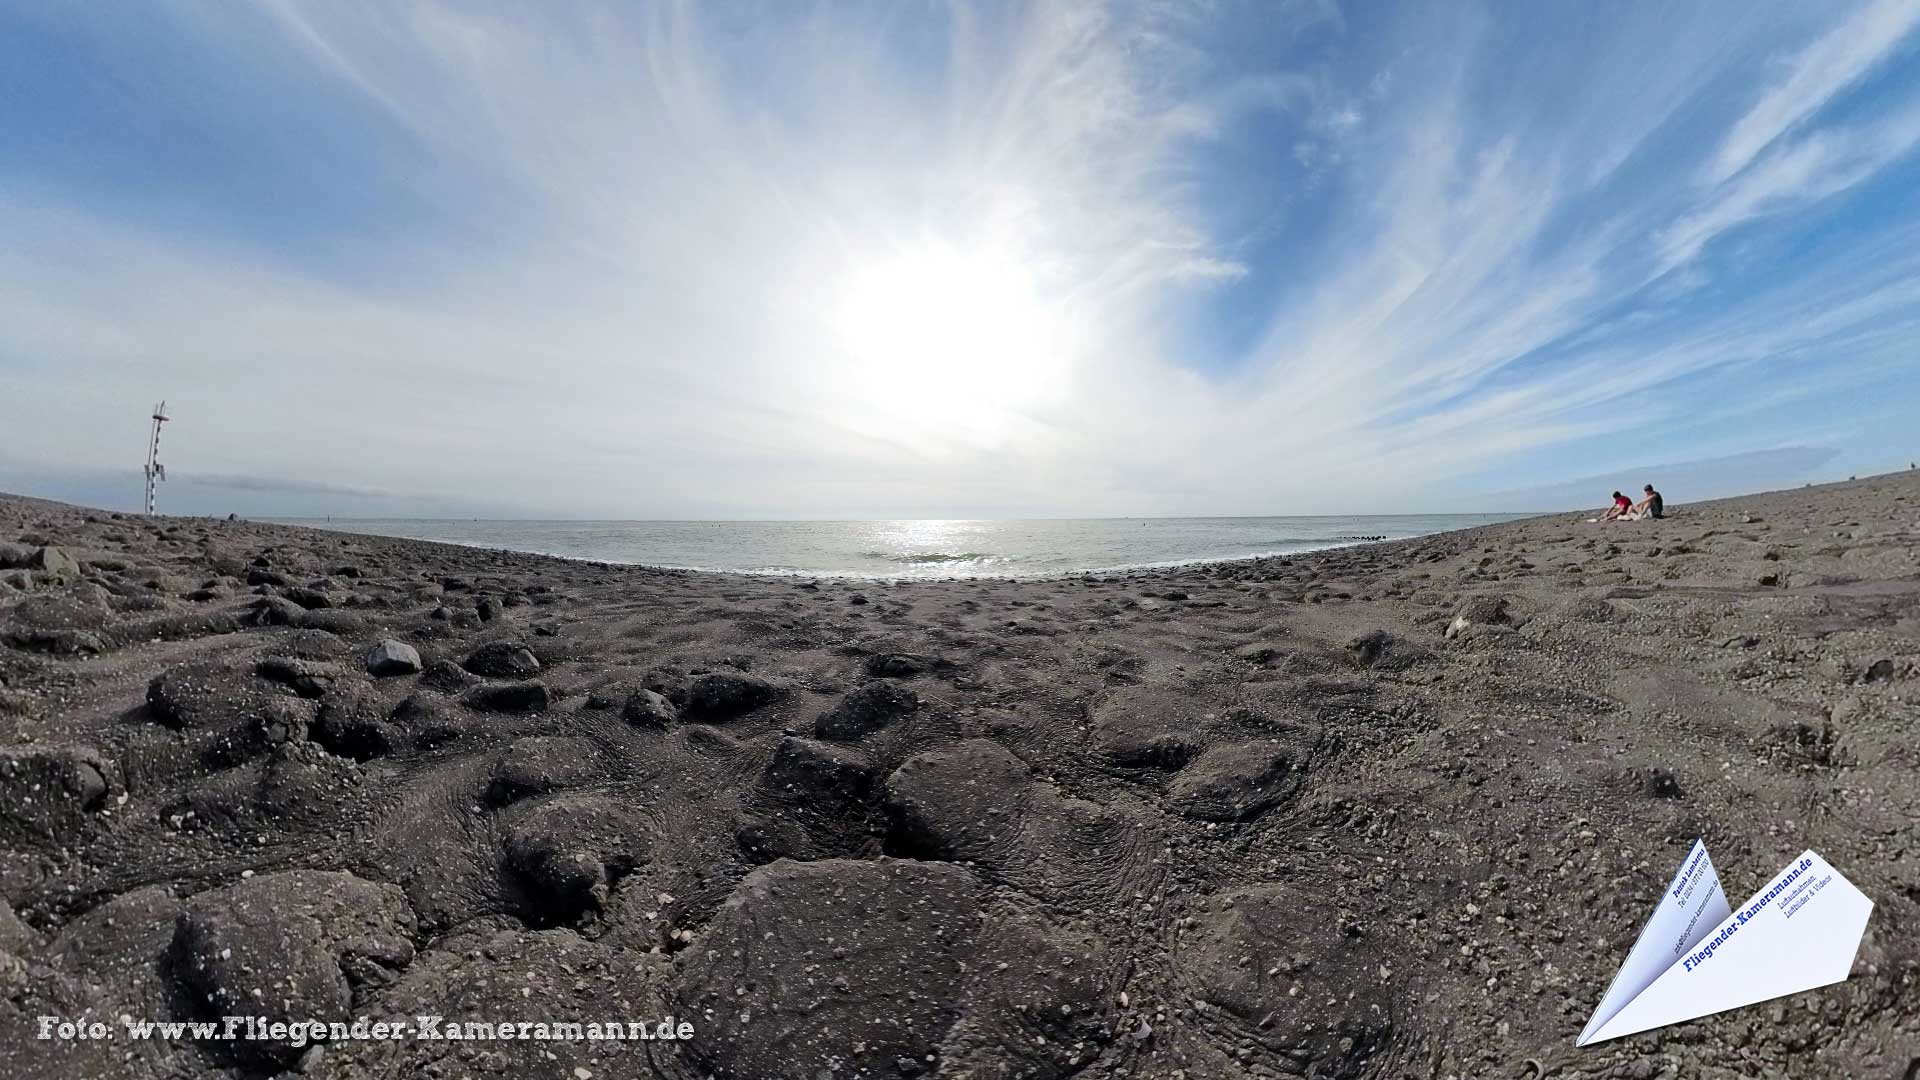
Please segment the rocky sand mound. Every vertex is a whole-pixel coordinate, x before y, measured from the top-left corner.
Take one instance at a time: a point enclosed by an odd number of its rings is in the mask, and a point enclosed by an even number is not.
[[[802,582],[607,566],[277,526],[123,515],[0,497],[0,1077],[386,1076],[855,1078],[1915,1076],[1920,1070],[1920,785],[1915,779],[1920,659],[1920,474],[1682,507],[1664,521],[1595,525],[1570,514],[1300,557],[1040,581]],[[1878,903],[1851,980],[1842,985],[1582,1051],[1571,1045],[1681,854],[1703,835],[1735,899],[1804,847],[1815,847]],[[234,1015],[330,1021],[438,1016],[450,1022],[686,1022],[684,1041],[130,1039],[119,1019],[184,1020]],[[37,1040],[46,1015],[105,1021],[111,1039]]]

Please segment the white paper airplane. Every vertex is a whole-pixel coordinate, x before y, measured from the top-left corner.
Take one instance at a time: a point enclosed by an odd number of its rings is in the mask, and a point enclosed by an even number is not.
[[[1695,842],[1576,1044],[1584,1046],[1846,980],[1873,903],[1813,851],[1805,851],[1737,909],[1730,909],[1702,840]]]

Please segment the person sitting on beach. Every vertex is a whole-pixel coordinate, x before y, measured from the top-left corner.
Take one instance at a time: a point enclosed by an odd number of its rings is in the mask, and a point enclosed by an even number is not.
[[[1640,520],[1648,518],[1659,519],[1663,517],[1663,498],[1650,483],[1643,487],[1645,497],[1622,516],[1622,520]]]
[[[1600,520],[1605,521],[1610,521],[1618,519],[1632,507],[1632,502],[1622,492],[1616,491],[1613,494],[1613,505]]]

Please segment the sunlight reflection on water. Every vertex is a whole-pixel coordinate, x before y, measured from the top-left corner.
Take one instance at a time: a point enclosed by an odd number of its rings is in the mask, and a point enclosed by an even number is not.
[[[1377,537],[1395,539],[1507,520],[1514,515],[1393,515],[1300,517],[1011,520],[906,520],[851,522],[671,522],[476,521],[432,519],[289,521],[329,528],[602,561],[756,573],[915,579],[984,576],[1028,576],[1295,553]]]

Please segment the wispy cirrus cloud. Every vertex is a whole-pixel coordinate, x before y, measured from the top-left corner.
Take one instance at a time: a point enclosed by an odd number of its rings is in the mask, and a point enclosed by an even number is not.
[[[1907,0],[1876,0],[1857,9],[1789,60],[1786,75],[1765,91],[1754,105],[1730,128],[1700,176],[1703,182],[1717,185],[1737,174],[1780,136],[1815,113],[1879,65],[1900,53],[1915,28],[1920,26],[1920,7]]]
[[[1766,216],[1788,212],[1837,195],[1876,175],[1881,169],[1908,156],[1920,140],[1920,100],[1889,116],[1853,127],[1814,133],[1777,149],[1731,181],[1700,209],[1685,216],[1661,233],[1661,272],[1669,271],[1697,257],[1708,242],[1729,229]]]

